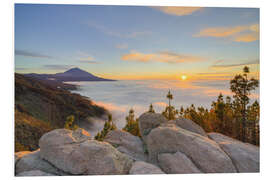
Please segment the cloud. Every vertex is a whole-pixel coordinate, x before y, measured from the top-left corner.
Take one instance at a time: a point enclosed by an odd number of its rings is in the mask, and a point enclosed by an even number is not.
[[[193,37],[209,37],[222,38],[226,38],[226,37],[233,41],[238,42],[250,42],[254,41],[259,40],[259,25],[257,24],[253,24],[251,25],[244,26],[224,27],[214,27],[202,29],[199,33],[193,35]]]
[[[163,6],[161,7],[155,7],[153,8],[157,9],[166,14],[178,16],[182,16],[189,15],[197,11],[202,10],[202,7],[177,7],[167,6]]]
[[[30,68],[17,67],[15,67],[15,71],[16,70],[20,71],[27,70]]]
[[[120,44],[117,44],[116,47],[118,49],[127,49],[128,48],[128,44],[124,43]]]
[[[69,69],[75,66],[73,65],[43,65],[43,68],[55,70],[64,70]]]
[[[100,62],[94,61],[81,60],[77,61],[80,63],[93,64],[100,64]]]
[[[96,105],[104,107],[105,109],[109,109],[111,111],[117,111],[124,112],[126,111],[126,107],[125,106],[121,106],[111,103],[107,103],[100,101],[96,101],[95,103]]]
[[[194,62],[203,61],[204,59],[204,58],[196,56],[183,54],[173,53],[175,52],[162,51],[157,53],[147,54],[134,51],[127,54],[126,54],[122,56],[122,60],[127,61],[149,62],[157,62],[170,63],[174,64],[175,63]]]
[[[116,37],[123,38],[135,38],[140,36],[144,36],[148,35],[153,33],[150,31],[136,31],[123,33],[110,30],[110,28],[100,25],[97,24],[92,22],[88,22],[87,24],[88,26],[96,29],[104,33],[105,34]]]
[[[151,104],[153,104],[155,106],[165,107],[168,106],[167,103],[163,102],[156,102]]]
[[[95,58],[87,53],[86,53],[82,51],[78,51],[76,54],[77,57],[76,58],[80,64],[81,63],[95,64],[99,64],[100,62],[95,61]]]
[[[241,35],[240,35],[234,38],[234,41],[237,42],[251,42],[255,41],[259,39],[259,34],[257,33],[249,33]]]
[[[259,60],[252,60],[254,61],[250,61],[245,63],[231,64],[215,64],[210,67],[214,68],[229,68],[243,66],[250,65],[259,64]]]
[[[28,57],[41,58],[47,58],[49,59],[54,57],[46,55],[45,55],[34,52],[31,52],[23,50],[15,50],[15,55]]]

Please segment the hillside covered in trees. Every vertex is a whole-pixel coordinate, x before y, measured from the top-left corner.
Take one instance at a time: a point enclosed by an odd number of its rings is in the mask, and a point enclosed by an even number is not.
[[[61,82],[54,82],[27,77],[16,73],[15,76],[15,151],[30,150],[34,150],[38,148],[38,140],[44,133],[57,128],[64,128],[67,117],[71,115],[74,117],[74,124],[78,124],[83,121],[87,121],[87,117],[101,117],[105,114],[107,114],[107,110],[94,104],[91,100],[78,94],[71,93],[66,89],[72,89],[77,88],[72,85],[67,85]]]

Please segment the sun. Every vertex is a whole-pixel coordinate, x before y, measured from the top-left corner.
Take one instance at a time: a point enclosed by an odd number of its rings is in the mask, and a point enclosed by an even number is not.
[[[187,76],[186,75],[182,75],[181,78],[182,80],[186,80],[187,78]]]

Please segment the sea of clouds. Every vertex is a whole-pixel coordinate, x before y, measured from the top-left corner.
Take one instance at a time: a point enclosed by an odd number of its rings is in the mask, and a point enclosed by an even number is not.
[[[178,109],[182,106],[186,107],[193,104],[197,107],[202,106],[210,109],[212,101],[216,100],[217,96],[221,93],[225,96],[232,96],[229,87],[229,80],[210,80],[190,81],[168,80],[122,80],[124,81],[96,82],[68,82],[70,83],[79,85],[79,89],[71,92],[78,93],[91,99],[98,105],[103,106],[111,112],[118,128],[122,128],[125,124],[125,118],[128,114],[130,107],[134,109],[136,117],[148,110],[150,103],[152,103],[156,112],[162,112],[168,103],[166,96],[169,89],[173,95],[172,105]],[[259,90],[256,90],[251,96],[252,101],[259,98]],[[99,130],[103,126],[97,123],[99,121],[95,121]]]

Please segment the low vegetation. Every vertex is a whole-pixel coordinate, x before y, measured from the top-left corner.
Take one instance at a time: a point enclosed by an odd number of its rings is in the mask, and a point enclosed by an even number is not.
[[[110,114],[108,115],[108,119],[104,124],[104,126],[101,132],[98,132],[96,136],[95,135],[95,139],[99,141],[103,141],[104,137],[105,138],[109,131],[117,129],[116,128],[116,127],[112,120],[112,115]]]

